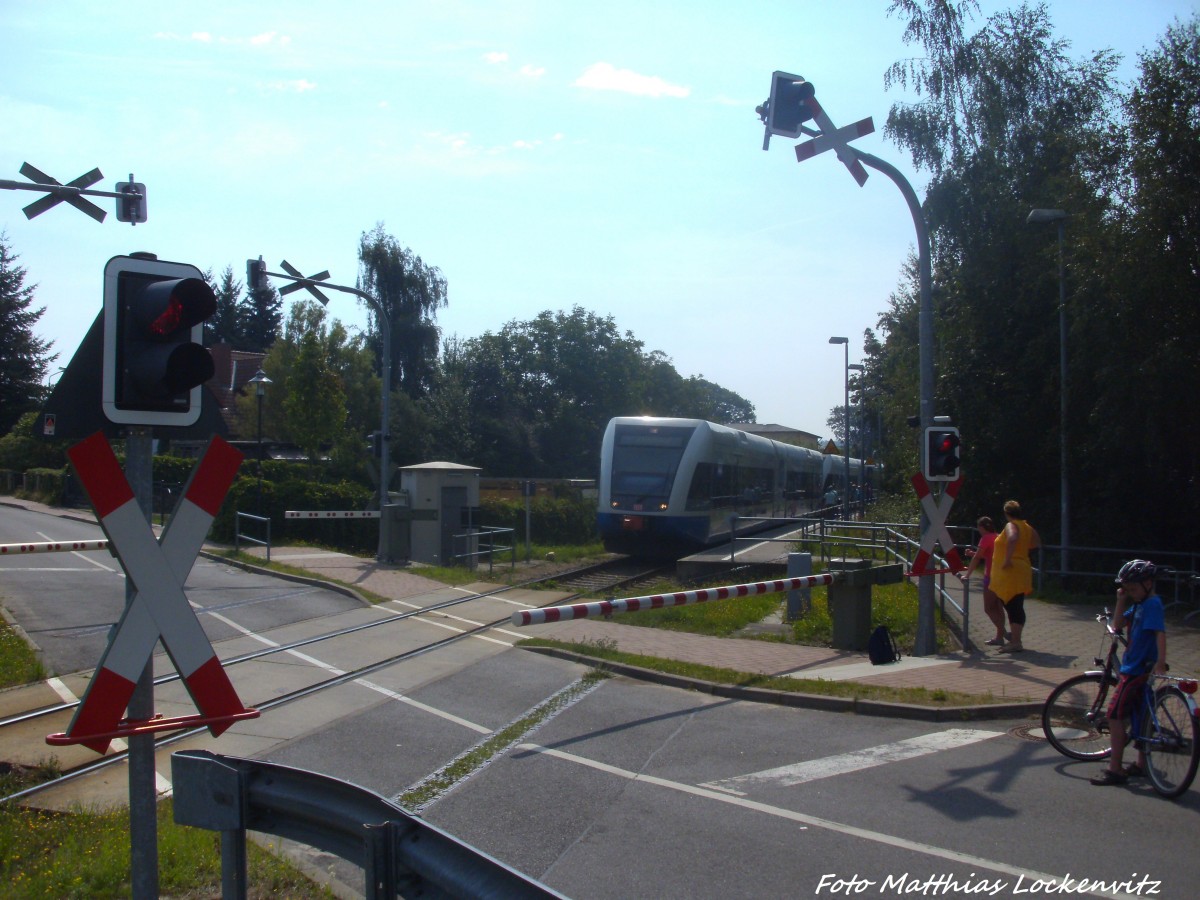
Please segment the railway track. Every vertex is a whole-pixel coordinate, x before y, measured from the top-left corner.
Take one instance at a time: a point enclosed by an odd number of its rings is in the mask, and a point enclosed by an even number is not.
[[[653,566],[624,558],[620,558],[564,571],[517,584],[436,603],[376,620],[330,631],[226,659],[222,665],[235,673],[239,668],[275,655],[296,652],[373,629],[401,627],[405,624],[487,599],[503,599],[506,594],[543,588],[554,589],[554,597],[543,606],[570,602],[586,596],[628,590],[660,580],[671,571],[669,567]],[[452,635],[368,662],[349,671],[341,672],[281,695],[251,699],[249,705],[264,713],[368,676],[379,671],[445,648],[509,623],[508,613],[501,617],[463,628]],[[86,777],[123,762],[128,756],[128,750],[117,750],[96,761],[65,770],[56,778],[1,798],[0,802],[26,800],[71,780]],[[28,725],[36,720],[71,712],[80,704],[76,701],[45,706],[0,719],[0,730]],[[206,732],[203,727],[164,734],[156,738],[155,747],[160,749]],[[155,678],[155,687],[180,681],[177,672]]]

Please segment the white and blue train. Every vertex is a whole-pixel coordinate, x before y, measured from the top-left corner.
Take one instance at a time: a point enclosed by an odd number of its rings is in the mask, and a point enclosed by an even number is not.
[[[846,459],[780,442],[699,419],[622,417],[610,420],[603,437],[598,494],[598,528],[608,551],[651,557],[683,554],[728,540],[732,516],[774,518],[811,516],[840,503]],[[855,459],[850,460],[852,492],[862,497],[864,466]],[[867,496],[874,490],[874,466],[865,467]],[[738,534],[753,531],[754,522],[737,522]]]

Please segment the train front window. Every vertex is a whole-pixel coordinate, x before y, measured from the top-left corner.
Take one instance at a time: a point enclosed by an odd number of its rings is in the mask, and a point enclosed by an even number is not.
[[[614,437],[611,483],[611,495],[614,506],[648,508],[648,504],[659,505],[668,502],[675,476],[684,451],[694,431],[694,427],[678,427],[635,425],[618,425]]]

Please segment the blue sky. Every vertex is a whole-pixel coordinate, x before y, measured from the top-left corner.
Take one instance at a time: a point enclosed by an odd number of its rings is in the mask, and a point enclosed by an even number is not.
[[[861,189],[830,153],[797,165],[789,140],[776,138],[765,154],[755,106],[766,98],[775,68],[803,75],[838,126],[873,115],[878,131],[855,144],[895,164],[921,192],[922,176],[880,133],[891,103],[905,98],[882,83],[888,65],[918,50],[902,44],[903,21],[886,17],[887,0],[724,2],[412,2],[98,3],[79,0],[5,0],[0,13],[0,179],[17,180],[25,160],[63,182],[99,166],[105,191],[132,174],[147,185],[150,221],[136,227],[116,222],[111,199],[96,199],[110,214],[102,226],[64,204],[30,221],[20,210],[40,194],[0,190],[0,224],[46,311],[37,329],[68,361],[101,305],[101,272],[108,258],[139,250],[243,277],[245,258],[262,254],[273,272],[284,258],[307,274],[329,268],[334,283],[355,284],[358,236],[378,223],[448,278],[450,304],[437,318],[444,334],[470,338],[547,310],[592,309],[670,357],[683,375],[703,375],[753,402],[759,419],[826,435],[828,413],[843,397],[843,348],[827,344],[830,335],[850,336],[850,362],[861,360],[862,331],[875,325],[915,239],[900,191],[878,172]],[[1053,21],[1077,58],[1107,46],[1124,54],[1123,79],[1135,77],[1137,54],[1197,6],[1193,0],[1061,0],[1052,4]],[[365,315],[351,296],[335,294],[330,313],[353,327],[365,327]],[[1008,4],[984,2],[985,15]]]

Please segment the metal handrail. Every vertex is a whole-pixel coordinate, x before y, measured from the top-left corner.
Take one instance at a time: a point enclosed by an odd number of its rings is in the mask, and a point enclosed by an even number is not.
[[[271,562],[271,522],[270,518],[237,511],[235,515],[235,542],[234,547],[235,551],[239,550],[241,541],[244,541],[266,547],[266,561]],[[242,533],[241,528],[241,522],[242,518],[266,524],[266,539],[262,540]]]
[[[515,569],[516,553],[515,529],[510,527],[480,526],[475,526],[475,530],[452,536],[453,547],[457,547],[460,539],[478,538],[482,535],[493,535],[507,533],[514,536],[511,546],[497,545],[490,539],[486,549],[453,554],[453,560],[465,560],[475,557],[487,555],[489,563],[489,573],[493,572],[494,556],[497,552],[511,551],[510,570]]]

